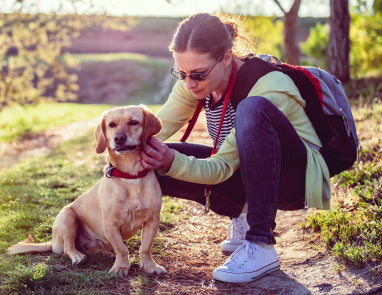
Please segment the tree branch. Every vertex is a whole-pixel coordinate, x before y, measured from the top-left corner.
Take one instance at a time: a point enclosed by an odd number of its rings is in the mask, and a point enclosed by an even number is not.
[[[274,0],[274,1],[278,6],[285,15],[286,13],[286,12],[283,8],[278,0]]]

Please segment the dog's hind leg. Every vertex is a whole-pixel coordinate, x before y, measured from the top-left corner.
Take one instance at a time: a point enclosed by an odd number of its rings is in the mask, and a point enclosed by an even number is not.
[[[159,216],[153,216],[152,218],[144,223],[142,230],[142,238],[140,250],[141,266],[145,271],[147,273],[153,273],[162,274],[166,272],[165,268],[157,264],[153,259],[151,253],[151,249],[156,235],[158,231],[159,225]]]
[[[79,264],[85,262],[87,258],[85,254],[82,253],[76,249],[76,239],[78,228],[78,221],[77,216],[73,210],[69,207],[65,207],[58,215],[53,225],[53,236],[52,249],[54,253],[61,254],[63,253],[68,256],[71,260],[73,264]]]

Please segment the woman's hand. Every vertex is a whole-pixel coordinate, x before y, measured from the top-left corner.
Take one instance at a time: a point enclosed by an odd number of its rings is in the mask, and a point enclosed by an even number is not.
[[[140,153],[141,157],[141,163],[145,169],[150,169],[163,168],[169,170],[171,167],[175,154],[174,150],[170,149],[167,145],[163,143],[158,139],[154,137],[150,137],[147,142],[143,149]]]

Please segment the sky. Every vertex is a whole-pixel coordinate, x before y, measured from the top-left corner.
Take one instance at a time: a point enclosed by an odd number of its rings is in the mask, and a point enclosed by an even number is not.
[[[80,0],[77,5],[77,10],[87,12],[89,11],[88,1],[94,2],[94,9],[100,12],[104,10],[109,14],[122,16],[127,15],[150,16],[187,16],[195,13],[202,12],[213,13],[219,11],[230,12],[234,11],[237,7],[244,7],[244,13],[247,14],[277,15],[278,16],[282,15],[281,11],[274,2],[273,0],[169,0],[170,4],[165,0]],[[329,0],[303,0],[299,12],[299,16],[323,16],[325,17],[329,15]],[[62,3],[64,0],[23,0],[24,12],[35,12],[37,11],[49,13],[53,8],[57,13],[58,2]],[[12,4],[17,0],[0,0],[0,12],[11,12],[14,6]],[[279,0],[282,4],[284,9],[289,10],[292,0]],[[64,9],[60,8],[60,12],[66,9],[64,5]]]

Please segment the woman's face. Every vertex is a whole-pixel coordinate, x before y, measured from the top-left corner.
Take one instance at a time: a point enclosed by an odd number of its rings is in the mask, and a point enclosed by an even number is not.
[[[183,72],[189,75],[193,73],[206,73],[210,71],[205,80],[201,81],[196,81],[187,76],[183,81],[187,89],[191,90],[196,99],[203,99],[216,90],[226,87],[226,83],[223,82],[226,80],[227,63],[227,59],[225,56],[222,61],[218,62],[207,53],[202,53],[188,50],[181,53],[174,52],[175,65],[175,69],[180,72]],[[221,89],[224,93],[226,89]]]

